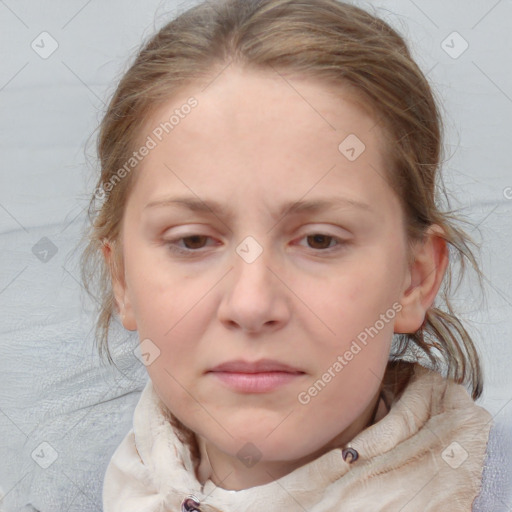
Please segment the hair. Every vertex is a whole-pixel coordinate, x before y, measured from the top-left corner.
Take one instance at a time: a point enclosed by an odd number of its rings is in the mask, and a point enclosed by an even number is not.
[[[441,236],[447,243],[450,261],[435,303],[428,311],[423,326],[415,333],[396,335],[397,349],[390,357],[383,382],[397,391],[403,389],[414,372],[413,366],[402,359],[408,349],[427,357],[432,368],[457,382],[470,386],[472,399],[476,400],[482,393],[483,377],[478,353],[470,335],[453,310],[450,297],[453,292],[453,277],[456,269],[460,272],[457,287],[469,263],[476,272],[482,285],[482,275],[471,248],[476,243],[457,225],[460,220],[450,211],[443,211],[441,200],[447,197],[440,173],[443,155],[443,123],[432,88],[414,60],[403,38],[383,20],[358,7],[335,0],[210,0],[194,6],[164,26],[143,45],[112,96],[100,125],[97,147],[101,170],[96,190],[104,190],[132,155],[144,123],[162,103],[188,86],[209,82],[229,64],[253,71],[273,71],[313,79],[336,89],[343,95],[348,91],[371,110],[387,141],[385,151],[387,180],[401,201],[408,243],[421,240],[429,226],[436,224],[443,229]],[[122,272],[123,264],[120,230],[126,203],[137,175],[136,170],[118,182],[107,196],[95,193],[90,200],[88,213],[90,225],[85,237],[86,245],[81,258],[82,281],[87,292],[95,297],[99,304],[96,326],[96,341],[101,357],[106,351],[109,362],[113,362],[108,347],[109,328],[117,310],[111,280],[113,274]],[[110,265],[105,260],[101,250],[106,241],[114,248]]]

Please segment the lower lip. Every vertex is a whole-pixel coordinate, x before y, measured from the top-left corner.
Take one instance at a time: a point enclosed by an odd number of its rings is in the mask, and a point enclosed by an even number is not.
[[[302,373],[274,372],[248,373],[226,372],[211,372],[223,383],[229,387],[237,391],[247,393],[263,393],[272,391],[293,381],[304,374]]]

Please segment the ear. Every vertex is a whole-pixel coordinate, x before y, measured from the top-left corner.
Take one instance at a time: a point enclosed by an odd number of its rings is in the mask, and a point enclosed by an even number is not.
[[[423,240],[417,243],[413,250],[413,260],[410,265],[400,301],[402,308],[395,318],[394,333],[415,333],[423,324],[427,311],[433,304],[442,282],[449,260],[447,243],[443,237],[444,231],[439,225],[432,225],[427,230]]]
[[[123,325],[127,330],[136,331],[137,327],[124,276],[123,265],[121,261],[121,247],[117,247],[115,243],[104,240],[102,250],[105,261],[109,269],[116,305]]]

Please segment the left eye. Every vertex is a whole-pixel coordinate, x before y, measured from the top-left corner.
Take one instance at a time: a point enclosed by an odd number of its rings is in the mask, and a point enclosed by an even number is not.
[[[330,242],[334,241],[338,245],[340,245],[342,241],[338,238],[327,234],[316,233],[308,235],[302,238],[306,238],[308,242],[317,245],[317,247],[311,247],[314,249],[319,249],[321,250],[330,249],[334,246],[330,246]]]

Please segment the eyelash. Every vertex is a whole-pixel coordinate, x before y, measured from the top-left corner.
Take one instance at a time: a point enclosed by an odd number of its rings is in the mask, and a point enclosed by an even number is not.
[[[212,238],[206,235],[196,234],[192,234],[184,236],[171,240],[167,240],[165,243],[171,252],[183,255],[192,255],[195,253],[200,253],[202,248],[198,249],[184,249],[176,245],[176,242],[195,237],[201,237]],[[336,246],[325,249],[312,249],[313,251],[321,253],[330,253],[341,249],[349,243],[349,242],[340,238],[325,233],[315,232],[316,233],[307,234],[302,237],[301,240],[305,238],[317,236],[319,235],[331,239],[337,243],[337,248]]]

